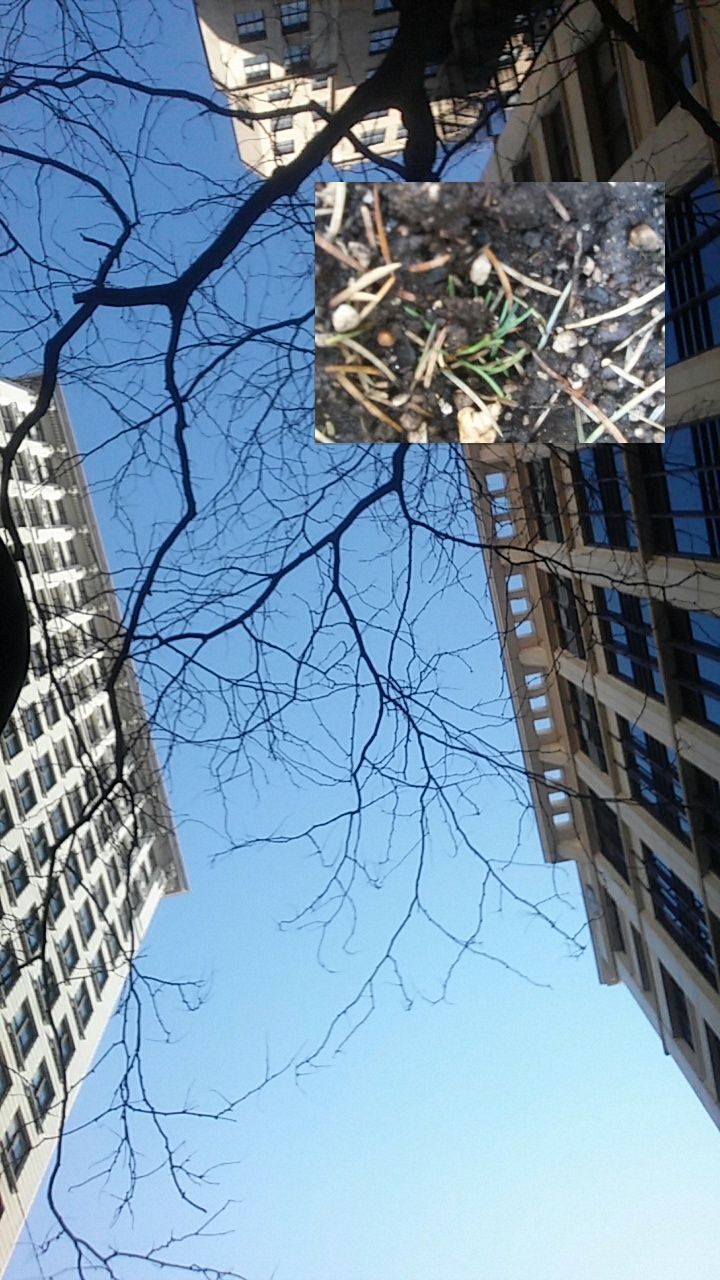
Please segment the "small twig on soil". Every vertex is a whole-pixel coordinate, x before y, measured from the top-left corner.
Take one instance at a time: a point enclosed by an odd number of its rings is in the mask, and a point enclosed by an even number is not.
[[[381,359],[355,339],[351,338],[345,337],[342,345],[347,346],[357,354],[359,354],[369,361],[387,377],[391,381],[397,381],[397,377],[393,372]]]
[[[388,425],[400,434],[404,435],[403,429],[363,394],[345,375],[339,373],[333,375],[337,381],[349,395],[357,401],[374,417]]]
[[[393,287],[396,281],[396,277],[393,274],[381,287],[376,294],[370,296],[368,303],[359,314],[359,323],[363,322],[367,317],[382,300]],[[361,296],[356,294],[356,299]]]
[[[345,363],[347,364],[329,364],[324,366],[324,372],[329,373],[343,372],[344,373],[364,373],[378,378],[379,371],[371,365]]]
[[[408,273],[420,273],[444,266],[450,260],[451,254],[447,253],[437,256],[429,261],[422,263],[414,264],[407,267]]]
[[[431,351],[438,328],[438,322],[433,322],[427,338],[422,345],[422,351],[415,368],[411,382],[411,390],[423,375],[427,360]]]
[[[324,434],[320,429],[316,427],[315,432],[315,440],[320,443],[327,444],[332,444],[336,443],[332,438]]]
[[[427,390],[430,386],[433,378],[440,353],[448,331],[448,326],[445,326],[438,334],[429,353],[423,377],[423,385]]]
[[[324,236],[316,232],[315,239],[316,245],[354,271],[361,271],[363,266],[345,252],[333,244]]]
[[[561,311],[568,299],[571,290],[573,286],[572,277],[567,283],[555,305],[546,326],[545,331],[539,340],[537,349],[540,350],[544,348],[554,328]]]
[[[640,339],[636,347],[633,352],[628,346],[627,354],[624,366],[626,372],[630,372],[633,369],[640,359],[652,337],[652,328],[648,328],[646,332]]]
[[[665,291],[664,282],[641,296],[630,300],[621,306],[610,311],[566,324],[565,328],[570,329],[591,326],[620,316],[638,309],[646,303]]]
[[[366,236],[369,245],[374,254],[379,249],[372,217],[370,210],[365,204],[361,204],[360,209],[361,215]]]
[[[603,366],[613,371],[617,376],[635,386],[644,388],[645,384],[640,378],[612,362],[608,359],[602,361]]]
[[[574,403],[583,410],[596,422],[601,424],[603,429],[609,433],[620,443],[626,444],[627,440],[613,420],[588,398],[574,389],[567,379],[549,366],[545,362],[535,351],[531,351],[532,356],[545,372],[559,384]],[[596,433],[593,437],[589,437],[587,443],[591,443]]]
[[[533,290],[552,296],[559,297],[561,290],[530,278],[505,263],[500,264],[507,275],[518,282]]]
[[[653,309],[652,318],[648,321],[644,322],[639,328],[613,348],[613,352],[617,352],[622,350],[626,347],[637,337],[649,330],[651,331],[653,327],[664,320],[664,311]]]
[[[514,302],[514,298],[508,275],[505,270],[504,266],[488,245],[484,245],[482,251],[490,262],[497,275],[505,295],[508,301],[508,305],[512,307]]]
[[[347,194],[347,185],[344,183],[333,184],[334,196],[334,201],[331,220],[328,228],[327,235],[329,240],[334,240],[341,228],[346,204]]]
[[[544,187],[545,194],[551,204],[562,219],[567,222],[571,220],[571,215],[561,201],[549,187]]]
[[[386,264],[390,264],[391,258],[390,251],[382,214],[380,191],[379,184],[373,184],[373,205],[378,241],[382,255]]]
[[[665,379],[664,374],[653,383],[643,389],[632,397],[616,411],[612,415],[613,422],[618,420],[648,397],[664,387]]]
[[[558,386],[551,394],[549,402],[542,410],[536,421],[534,426],[529,434],[529,439],[532,440],[538,433],[540,428],[550,413],[560,395],[560,389]]]
[[[333,309],[342,303],[353,299],[359,291],[364,290],[366,286],[386,277],[390,273],[398,269],[402,264],[397,261],[373,268],[365,272],[356,280],[332,297],[329,302],[329,307]]]

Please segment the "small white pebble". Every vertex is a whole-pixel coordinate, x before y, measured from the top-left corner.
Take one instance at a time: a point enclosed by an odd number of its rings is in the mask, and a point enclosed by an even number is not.
[[[552,347],[554,351],[560,354],[565,354],[575,350],[577,343],[577,339],[573,330],[561,330],[553,336],[552,343]]]
[[[577,363],[572,366],[573,376],[583,382],[587,380],[589,376],[589,369],[581,363]]]
[[[591,257],[587,256],[582,263],[581,268],[582,273],[587,276],[591,275],[595,268],[595,262]]]
[[[628,241],[631,247],[648,252],[656,251],[662,248],[663,242],[661,238],[655,230],[648,223],[642,223],[635,226],[631,229],[628,237]]]
[[[484,253],[480,253],[475,259],[470,267],[469,276],[471,283],[479,287],[485,284],[492,271],[492,265],[489,259]]]
[[[438,403],[441,413],[445,416],[450,416],[454,411],[451,403],[444,399],[439,399]]]
[[[351,331],[359,325],[360,321],[360,315],[356,308],[351,304],[347,303],[342,303],[333,311],[331,319],[332,325],[335,331],[339,333],[346,333]]]

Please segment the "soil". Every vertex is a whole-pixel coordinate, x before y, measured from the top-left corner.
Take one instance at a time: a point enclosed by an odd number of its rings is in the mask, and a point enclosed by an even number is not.
[[[316,197],[318,244],[316,250],[316,435],[324,443],[457,442],[459,410],[478,404],[442,370],[454,371],[481,402],[492,406],[503,440],[575,448],[594,432],[599,444],[614,438],[583,413],[578,414],[567,385],[607,416],[664,374],[663,323],[651,326],[647,343],[625,377],[617,373],[641,341],[614,350],[663,308],[662,293],[623,315],[574,329],[573,322],[602,315],[659,287],[664,281],[664,190],[660,183],[381,184],[375,193],[372,184],[347,184],[342,211],[331,227],[337,184],[317,184]],[[387,283],[387,293],[348,334],[363,350],[350,349],[332,327],[339,294],[366,272],[384,265],[383,231],[391,260],[401,267],[364,285],[365,298],[347,300],[359,314]],[[498,329],[508,285],[519,311],[536,308],[492,355],[487,347],[474,361],[487,362],[496,387],[457,359],[473,361],[473,355],[456,354]],[[620,420],[621,436],[630,442],[662,442],[664,390],[658,389]],[[470,283],[470,267],[487,245],[495,260],[556,293],[544,293],[506,276],[504,292],[495,264],[482,287]],[[415,373],[425,346],[439,340],[443,348],[434,368]],[[571,280],[571,290],[543,347],[537,348],[560,293]],[[523,352],[522,360],[504,373],[493,373],[493,363]],[[375,356],[394,376],[391,382],[368,357]],[[346,391],[348,381],[360,391],[364,405]],[[395,426],[367,410],[368,401]],[[647,247],[635,247],[638,233]]]

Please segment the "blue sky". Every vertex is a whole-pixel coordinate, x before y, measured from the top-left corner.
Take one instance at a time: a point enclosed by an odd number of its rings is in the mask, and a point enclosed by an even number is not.
[[[216,1229],[229,1233],[178,1248],[179,1259],[231,1266],[252,1280],[596,1280],[715,1278],[715,1223],[720,1154],[716,1131],[626,991],[598,987],[591,954],[577,955],[524,908],[492,899],[482,940],[489,957],[467,957],[455,972],[445,1000],[439,1000],[451,953],[423,927],[412,930],[400,953],[411,1009],[387,970],[376,985],[374,1014],[338,1054],[330,1051],[297,1081],[289,1073],[236,1109],[231,1121],[184,1121],[184,1153],[211,1172],[211,1186],[193,1192],[211,1210],[230,1202]],[[305,849],[267,843],[214,862],[224,816],[203,757],[188,747],[175,754],[168,780],[192,887],[190,895],[162,903],[147,942],[144,968],[173,978],[206,980],[208,998],[196,1014],[172,1013],[172,1045],[151,1025],[146,1030],[147,1078],[165,1107],[212,1109],[254,1087],[265,1071],[311,1052],[381,952],[409,894],[413,865],[409,857],[379,891],[360,889],[358,928],[346,948],[341,921],[317,965],[318,931],[280,928],[321,883],[318,866]],[[483,565],[477,555],[464,560],[464,588],[435,602],[418,628],[428,649],[441,644],[452,618],[452,642],[471,657],[447,663],[448,677],[469,706],[478,690],[502,720],[500,661],[488,618]],[[327,801],[327,792],[271,766],[257,793],[243,777],[229,783],[225,799],[245,831],[312,819]],[[478,870],[434,816],[426,875],[439,914],[455,927],[469,929],[479,894]],[[277,224],[271,246],[256,245],[243,270],[255,282],[253,304],[271,315],[294,263],[298,309],[309,302],[311,252],[298,256],[303,227],[290,239]],[[197,412],[190,446],[203,494],[220,485],[228,455],[209,433],[224,403],[253,418],[242,398],[243,380],[256,369],[249,354]],[[145,53],[151,73],[207,91],[208,83],[191,6],[175,6],[159,43]],[[530,898],[561,891],[560,919],[570,932],[582,923],[574,868],[545,869],[532,825],[526,823],[512,883]],[[502,859],[514,846],[519,810],[497,778],[477,776],[467,823],[487,850]],[[134,548],[105,482],[124,455],[120,443],[89,460],[101,526],[120,585],[128,585]],[[151,1177],[136,1210],[132,1247],[200,1226],[203,1217],[177,1201],[164,1182]],[[122,502],[140,545],[153,542],[175,499],[173,482],[137,473]],[[80,1227],[127,1244],[131,1224],[111,1225],[118,1183],[66,1191],[62,1204]],[[230,191],[242,173],[229,128],[188,125],[183,136],[189,153],[202,144],[204,167]],[[112,420],[97,388],[71,383],[66,393],[81,446],[92,449]],[[387,531],[367,521],[348,551],[360,585],[372,590],[387,548]],[[71,1143],[61,1181],[69,1189],[82,1182],[105,1146],[106,1121]],[[185,258],[218,212],[201,210],[186,218],[163,252]],[[102,1104],[112,1075],[113,1059],[86,1085],[72,1118],[87,1121]],[[46,1266],[25,1241],[8,1272],[12,1280],[36,1280]],[[379,812],[369,817],[364,844],[381,861],[389,837],[387,821]],[[103,340],[115,351],[128,334],[122,316],[104,318]],[[308,713],[299,712],[292,726],[311,751],[319,730]],[[517,751],[514,727],[505,723],[491,730],[497,749]],[[153,370],[127,392],[131,408],[153,393]],[[34,1240],[41,1238],[49,1217],[40,1199],[30,1225]],[[271,481],[277,497],[289,483],[280,454]],[[145,1280],[149,1265],[130,1261],[120,1275]],[[159,210],[163,204],[156,175],[142,188]],[[161,319],[147,321],[148,350],[159,342]],[[149,1164],[158,1148],[143,1128],[138,1135]],[[283,598],[288,625],[294,626],[292,590]],[[394,838],[413,844],[408,821]],[[233,641],[222,650],[224,661],[237,658]],[[472,177],[475,161],[452,176]]]

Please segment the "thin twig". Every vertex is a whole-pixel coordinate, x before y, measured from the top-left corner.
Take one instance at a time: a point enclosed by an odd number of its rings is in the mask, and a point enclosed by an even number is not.
[[[563,388],[574,404],[583,409],[593,420],[597,422],[620,443],[626,444],[627,440],[611,418],[588,398],[577,392],[567,380],[555,370],[550,367],[535,351],[531,351],[533,358],[549,376]]]
[[[362,271],[362,265],[345,252],[330,242],[326,237],[316,231],[315,238],[316,245],[335,258],[355,271]]]
[[[571,220],[570,214],[564,205],[551,189],[549,186],[545,186],[544,190],[547,198],[561,218],[566,222]]]
[[[644,400],[656,392],[664,387],[665,379],[664,374],[649,386],[645,387],[621,406],[612,416],[613,421],[617,421]]]
[[[398,269],[402,264],[398,262],[391,262],[365,272],[357,279],[330,299],[329,306],[334,308],[344,302],[349,301],[360,291],[364,290],[367,286],[384,278],[390,273]]]
[[[553,330],[560,313],[568,298],[573,285],[572,277],[567,283],[555,305],[546,326],[545,331],[539,340],[537,349],[540,350],[544,348]]]
[[[339,373],[334,375],[336,380],[350,396],[358,402],[374,417],[388,425],[400,434],[404,435],[403,429],[363,394],[345,375]]]
[[[348,346],[351,350],[365,358],[384,374],[391,381],[397,381],[397,377],[393,372],[381,359],[355,339],[346,337],[343,342],[343,346]]]
[[[507,263],[501,263],[502,267],[506,274],[513,279],[531,289],[552,296],[558,297],[562,291],[556,288],[535,280],[510,267]]]
[[[665,291],[664,282],[641,296],[630,300],[621,306],[610,311],[577,321],[571,322],[565,325],[565,329],[572,329],[591,326],[620,316],[638,309],[646,303]]]
[[[396,277],[393,275],[383,284],[376,294],[369,296],[368,303],[359,314],[359,322],[364,321],[367,317],[383,299],[386,295],[393,287],[396,282]],[[356,295],[356,299],[361,295]]]
[[[386,264],[389,264],[391,260],[390,250],[383,220],[380,195],[380,189],[378,184],[373,184],[373,205],[376,230],[381,252]]]
[[[332,215],[327,234],[329,240],[334,240],[338,233],[342,225],[347,195],[347,184],[342,182],[333,184],[334,190],[334,201]]]
[[[411,265],[407,267],[408,273],[420,273],[444,266],[450,259],[451,253],[439,254],[434,258],[426,262]]]
[[[511,285],[503,264],[493,252],[489,245],[485,245],[482,251],[489,260],[498,277],[504,293],[508,301],[509,306],[513,307],[514,298]]]

